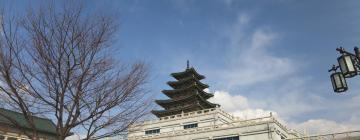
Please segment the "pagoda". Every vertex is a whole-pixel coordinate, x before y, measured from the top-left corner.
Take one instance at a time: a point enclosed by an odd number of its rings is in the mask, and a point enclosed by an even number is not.
[[[201,110],[210,108],[214,108],[220,106],[217,104],[213,104],[206,100],[213,96],[213,94],[208,93],[203,90],[209,87],[208,85],[200,82],[205,76],[198,74],[193,67],[189,68],[189,61],[187,61],[187,66],[186,70],[182,72],[173,73],[170,75],[176,79],[176,81],[170,81],[166,83],[174,89],[170,90],[164,90],[161,92],[171,99],[163,100],[156,100],[155,102],[159,105],[165,109],[163,110],[153,110],[152,113],[158,117],[162,117],[174,115],[189,112]]]

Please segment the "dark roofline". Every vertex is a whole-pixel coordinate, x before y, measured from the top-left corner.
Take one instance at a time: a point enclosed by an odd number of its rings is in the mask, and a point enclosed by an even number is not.
[[[199,80],[194,77],[189,77],[176,81],[168,81],[167,84],[173,88],[176,89],[177,85],[181,85],[187,82],[192,81],[195,83],[197,83],[200,87],[201,85],[203,89],[204,87],[204,89],[209,87],[209,85],[203,83]]]
[[[198,80],[201,80],[205,78],[206,77],[200,74],[192,67],[185,70],[185,71],[173,73],[170,74],[171,76],[178,80],[181,80],[178,78],[185,76],[189,73],[195,74],[193,75],[196,76]]]
[[[175,99],[171,99],[159,100],[155,100],[156,103],[164,108],[164,107],[169,105],[170,104],[181,102],[187,101],[187,99],[192,99],[193,97],[200,96],[206,96],[204,97],[200,97],[202,98],[206,99],[205,100],[209,98],[213,97],[213,95],[205,92],[205,94],[192,94],[191,96],[191,94],[187,96],[181,98]]]
[[[198,86],[200,85],[192,84],[187,87],[180,89],[166,90],[162,90],[161,92],[170,98],[173,98],[173,94],[175,97],[177,93],[178,94],[184,91],[186,91],[194,89],[193,87],[195,87],[195,89],[202,94],[207,94],[207,96],[211,96],[212,98],[213,94],[209,93],[208,93],[204,91],[200,88]]]
[[[37,119],[47,120],[51,122],[51,123],[55,125],[53,126],[57,126],[52,122],[53,121],[49,119],[44,117],[40,117],[32,115],[33,118],[39,118]],[[21,115],[24,114],[16,111],[15,111],[7,109],[1,108],[0,109],[0,110],[4,110],[10,112],[16,113],[17,114]]]
[[[36,125],[35,123],[35,129],[36,127],[37,131],[44,133],[55,135],[57,135],[56,128],[56,127],[55,123],[51,120],[47,118],[35,116],[33,115],[30,116],[33,117],[34,121],[36,119],[40,120],[45,121],[50,124],[55,128],[54,132],[49,132],[52,130],[48,131],[39,129]],[[19,117],[26,117],[21,113],[16,111],[3,108],[0,108],[0,111],[3,111],[3,113],[13,113],[15,115]],[[16,121],[20,121],[15,119],[13,120],[20,124],[20,127],[25,129],[27,130],[31,130],[31,128],[30,128],[27,126],[25,126],[30,124],[21,124],[19,122]],[[5,122],[0,120],[1,125],[2,124],[6,124],[10,126],[17,127],[11,122]],[[12,120],[8,120],[10,119],[5,118],[6,120],[10,121]],[[3,116],[1,115],[0,115],[1,118]],[[26,123],[28,123],[27,120]],[[10,117],[12,116],[7,116]],[[49,129],[51,129],[50,127]]]

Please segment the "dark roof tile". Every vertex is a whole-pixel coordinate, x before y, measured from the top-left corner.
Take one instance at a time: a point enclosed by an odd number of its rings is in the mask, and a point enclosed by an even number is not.
[[[0,115],[0,123],[11,125],[15,125],[11,122],[14,121],[22,127],[28,129],[30,129],[31,128],[25,118],[23,114],[18,112],[13,111],[1,108],[0,109],[0,114],[6,115],[6,117]],[[39,132],[54,134],[56,135],[57,134],[55,125],[50,119],[38,117],[34,116],[33,118],[34,120],[35,126]],[[14,120],[10,120],[6,118],[11,118]]]

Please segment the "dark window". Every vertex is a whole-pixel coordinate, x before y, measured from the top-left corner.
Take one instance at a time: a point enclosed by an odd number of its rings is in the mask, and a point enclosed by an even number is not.
[[[196,123],[192,124],[184,125],[184,129],[195,128],[199,126],[197,125],[199,124]]]
[[[239,136],[234,136],[236,137],[231,137],[219,138],[213,140],[239,140]]]
[[[4,140],[6,138],[4,136],[0,135],[0,140]]]
[[[7,140],[17,140],[17,138],[12,137],[8,137]]]
[[[152,129],[154,130],[149,130],[145,131],[146,136],[148,134],[153,134],[160,133],[160,129]]]

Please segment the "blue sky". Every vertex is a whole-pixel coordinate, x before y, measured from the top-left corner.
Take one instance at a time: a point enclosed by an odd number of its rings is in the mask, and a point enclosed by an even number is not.
[[[167,98],[159,92],[164,89],[169,89],[165,82],[173,80],[169,75],[170,73],[184,70],[186,66],[186,60],[190,60],[190,65],[196,68],[199,72],[207,77],[204,82],[210,85],[209,91],[215,93],[215,97],[212,101],[222,104],[223,109],[242,117],[255,117],[273,112],[281,119],[290,126],[301,130],[305,128],[312,133],[333,131],[335,126],[339,131],[354,129],[360,129],[360,101],[360,79],[356,77],[348,80],[350,90],[343,94],[335,94],[332,89],[327,70],[335,63],[339,53],[335,52],[336,47],[342,46],[351,51],[354,46],[359,45],[360,37],[360,1],[350,0],[345,1],[325,0],[309,0],[305,1],[285,0],[154,0],[127,0],[115,1],[106,0],[102,1],[86,1],[86,10],[94,12],[98,10],[118,15],[121,30],[118,34],[118,42],[113,46],[119,48],[119,54],[115,56],[126,62],[141,60],[147,62],[150,67],[151,73],[148,86],[157,99]],[[10,7],[17,12],[23,12],[27,5],[37,5],[45,1],[8,1],[0,0],[0,6]]]

